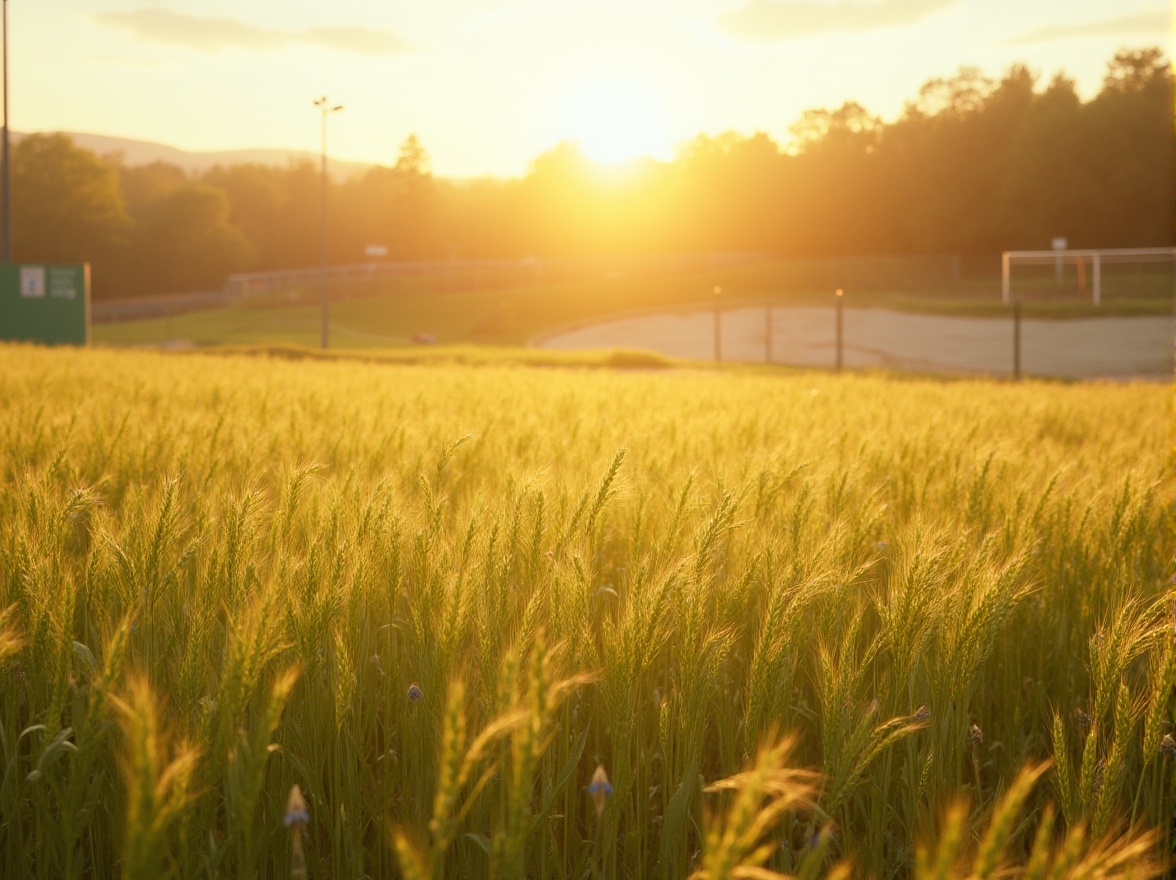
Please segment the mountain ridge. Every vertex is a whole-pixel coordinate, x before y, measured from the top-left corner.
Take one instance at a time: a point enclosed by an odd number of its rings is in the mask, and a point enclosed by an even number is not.
[[[39,134],[59,133],[70,137],[78,147],[90,150],[102,156],[120,155],[124,165],[135,166],[163,162],[180,167],[190,174],[204,172],[214,167],[247,164],[278,166],[308,162],[318,165],[321,156],[313,151],[275,148],[252,148],[200,151],[187,150],[162,143],[86,132],[61,131],[57,132],[35,132]],[[333,177],[342,178],[358,177],[378,164],[328,157],[328,171]],[[13,140],[17,141],[33,132],[12,131]]]

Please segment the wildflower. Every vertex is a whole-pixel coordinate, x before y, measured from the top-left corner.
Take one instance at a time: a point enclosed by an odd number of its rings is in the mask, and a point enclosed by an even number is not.
[[[598,817],[602,815],[607,798],[613,793],[613,788],[602,765],[598,765],[588,787],[588,791],[593,800]]]
[[[290,791],[283,823],[291,831],[291,861],[290,874],[291,880],[306,880],[307,876],[306,864],[301,841],[302,826],[308,824],[309,817],[306,803],[297,784],[295,784]]]
[[[982,729],[975,724],[971,724],[969,733],[972,744],[977,746],[983,743],[983,739],[984,737]]]
[[[309,816],[306,803],[297,784],[291,789],[288,799],[286,812],[282,823],[288,828],[309,824]]]
[[[417,701],[423,697],[423,692],[417,683],[413,682],[409,687],[407,693],[408,698],[413,701]]]
[[[1159,747],[1159,751],[1164,755],[1168,757],[1176,757],[1176,739],[1170,734],[1166,734],[1163,738]]]
[[[925,705],[921,705],[916,711],[913,716],[914,721],[918,723],[925,723],[930,721],[932,713],[930,709]]]
[[[804,849],[806,851],[811,851],[820,849],[825,842],[836,840],[837,834],[835,826],[831,823],[817,829],[813,829],[808,836]]]

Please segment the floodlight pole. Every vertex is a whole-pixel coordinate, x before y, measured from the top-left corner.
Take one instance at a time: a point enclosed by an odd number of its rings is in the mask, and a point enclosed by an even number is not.
[[[3,82],[3,115],[2,150],[3,173],[2,186],[3,236],[2,243],[2,257],[5,264],[12,263],[11,203],[11,180],[9,134],[9,100],[7,0],[3,0],[2,28]]]
[[[328,176],[327,165],[327,119],[330,114],[343,109],[343,105],[330,106],[326,95],[312,102],[321,111],[321,197],[320,230],[321,266],[321,347],[326,350],[329,346],[329,295],[328,272],[328,232],[327,209]]]

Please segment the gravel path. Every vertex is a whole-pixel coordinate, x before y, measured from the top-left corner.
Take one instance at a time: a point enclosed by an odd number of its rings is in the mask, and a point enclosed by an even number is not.
[[[1011,319],[929,316],[873,309],[844,310],[844,362],[847,367],[885,367],[948,372],[1010,374],[1013,360],[1013,328]],[[1175,322],[1171,316],[1144,316],[1022,321],[1022,372],[1027,375],[1075,378],[1171,378]],[[540,347],[565,350],[637,348],[690,359],[714,358],[714,317],[711,311],[689,313],[644,315],[615,319],[559,332],[536,342]],[[771,361],[782,364],[827,367],[835,364],[835,319],[831,308],[774,308],[771,313]],[[722,312],[721,346],[724,361],[765,362],[768,317],[764,308],[745,308]]]

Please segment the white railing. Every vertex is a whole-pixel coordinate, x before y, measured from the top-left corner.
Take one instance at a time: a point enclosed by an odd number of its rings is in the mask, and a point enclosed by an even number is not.
[[[485,273],[489,275],[522,276],[538,279],[549,273],[607,273],[611,271],[675,271],[714,268],[764,260],[773,255],[762,253],[703,253],[621,257],[482,259],[423,261],[377,261],[331,266],[326,271],[327,280],[376,280],[405,277],[442,276],[453,274]],[[231,297],[250,292],[280,288],[297,282],[322,279],[324,272],[320,267],[232,274],[226,279],[225,291]]]

